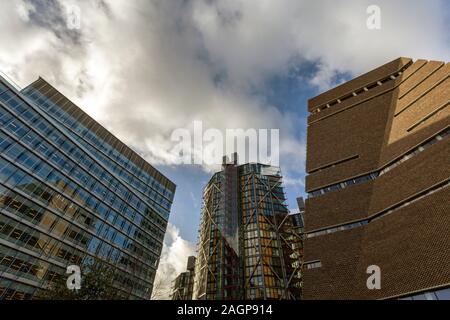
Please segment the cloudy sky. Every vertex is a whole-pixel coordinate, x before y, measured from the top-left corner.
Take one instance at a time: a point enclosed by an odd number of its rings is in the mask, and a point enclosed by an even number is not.
[[[178,185],[160,270],[182,272],[185,266],[185,256],[194,253],[198,227],[202,188],[216,168],[212,166],[177,165],[173,152],[174,142],[169,138],[176,128],[192,129],[193,121],[202,121],[204,128],[256,128],[280,128],[280,161],[290,208],[295,209],[295,198],[303,194],[306,117],[306,103],[308,99],[337,84],[401,56],[448,61],[450,50],[450,2],[442,0],[369,1],[207,0],[2,0],[0,6],[0,71],[21,86],[25,86],[41,75],[117,136],[136,150]],[[366,25],[368,5],[378,5],[381,10],[381,30],[369,30]],[[73,13],[78,14],[80,19],[74,19]]]

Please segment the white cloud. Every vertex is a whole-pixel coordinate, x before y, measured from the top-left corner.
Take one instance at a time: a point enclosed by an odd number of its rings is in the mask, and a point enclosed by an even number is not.
[[[194,120],[202,120],[208,128],[281,128],[281,164],[290,172],[302,172],[304,156],[304,137],[296,135],[301,119],[263,102],[252,94],[253,90],[264,91],[264,80],[273,75],[285,72],[293,65],[306,61],[315,61],[319,70],[308,80],[322,89],[333,85],[337,73],[347,72],[357,74],[402,55],[427,58],[446,59],[449,51],[441,1],[377,1],[382,13],[382,29],[378,31],[368,30],[365,26],[369,1],[316,1],[228,0],[154,1],[98,0],[84,1],[62,0],[2,1],[0,15],[1,36],[0,68],[22,84],[27,84],[41,75],[70,97],[120,138],[140,151],[154,164],[174,164],[170,134],[176,128],[189,128]],[[64,22],[67,14],[65,8],[69,5],[79,5],[81,12],[81,30],[69,30]],[[299,104],[299,109],[307,108]]]
[[[159,265],[154,284],[153,299],[164,300],[170,299],[173,281],[180,273],[186,271],[187,261],[189,256],[195,255],[195,245],[181,238],[179,229],[169,223],[165,237]]]
[[[304,187],[304,178],[294,178],[284,177],[283,180],[284,185],[287,186],[292,186],[290,185],[298,186],[296,185]]]
[[[337,72],[361,73],[397,57],[407,55],[415,58],[446,59],[450,48],[448,41],[444,12],[444,1],[390,1],[386,0],[338,1],[325,0],[319,1],[266,0],[250,1],[234,0],[212,1],[195,1],[194,10],[194,21],[201,32],[205,46],[214,61],[227,71],[233,81],[242,86],[247,81],[260,81],[265,75],[284,69],[291,59],[319,61],[319,70],[313,82],[322,85],[330,85],[329,79]],[[381,10],[381,30],[369,30],[366,26],[367,6],[377,4]]]

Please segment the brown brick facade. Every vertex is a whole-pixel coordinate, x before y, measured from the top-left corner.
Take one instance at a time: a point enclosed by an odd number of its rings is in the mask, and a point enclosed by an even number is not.
[[[321,267],[304,270],[304,299],[378,299],[396,297],[440,287],[450,286],[450,188],[448,184],[450,177],[450,138],[446,133],[450,125],[450,63],[420,60],[414,62],[408,58],[400,58],[309,100],[308,110],[312,113],[308,120],[306,191],[312,193],[323,192],[306,200],[305,231],[308,237],[305,241],[305,262],[320,261]],[[370,264],[381,267],[381,290],[369,290],[365,284],[369,275],[365,271]],[[375,174],[370,180],[353,184],[342,183],[371,173]],[[364,222],[362,226],[345,227],[353,222]],[[342,182],[341,188],[331,190],[326,189]],[[333,227],[348,228],[333,232]],[[318,231],[332,232],[315,236]],[[390,170],[382,172],[388,165]]]

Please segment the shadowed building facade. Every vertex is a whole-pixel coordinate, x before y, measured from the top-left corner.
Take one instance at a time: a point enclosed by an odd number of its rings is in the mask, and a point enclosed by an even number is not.
[[[180,273],[174,281],[174,284],[172,290],[172,300],[192,300],[195,271],[195,264],[196,258],[193,256],[189,256],[187,264],[187,271]]]
[[[309,197],[306,201],[304,255],[305,253],[304,299],[364,299],[407,298],[450,299],[450,160],[450,63],[399,58],[309,100],[308,135],[307,140],[306,187]],[[368,277],[367,268],[372,265],[380,266],[381,274],[381,290],[369,290],[366,284]]]
[[[305,208],[304,205],[304,201],[302,197],[296,199],[297,200],[299,211],[297,212],[292,212],[286,216],[279,229],[281,239],[283,239],[282,244],[284,258],[288,276],[288,281],[291,294],[296,299],[302,299],[303,278],[302,273],[303,251],[303,230],[304,226],[303,217]]]
[[[291,221],[285,201],[280,168],[254,163],[238,165],[236,153],[231,160],[224,158],[223,170],[214,174],[204,189],[197,259],[196,263],[193,299],[215,300],[252,299],[297,299],[296,290],[292,290],[293,279],[299,268],[292,268],[286,254],[292,254],[285,251],[285,247],[292,248],[282,226]]]
[[[0,77],[0,299],[32,299],[40,289],[47,286],[65,274],[68,265],[84,265],[97,257],[114,269],[114,284],[120,298],[131,299],[149,299],[150,297],[175,190],[174,184],[44,80],[40,78],[20,92],[4,79]]]

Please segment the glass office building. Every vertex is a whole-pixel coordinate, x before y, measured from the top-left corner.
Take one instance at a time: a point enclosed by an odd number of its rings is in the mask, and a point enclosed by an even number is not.
[[[237,165],[237,155],[234,154],[232,162],[224,158],[223,170],[214,174],[204,189],[203,202],[195,275],[193,299],[215,300],[258,299],[264,300],[277,299],[300,299],[300,292],[295,284],[301,266],[300,261],[293,267],[292,259],[300,258],[293,255],[292,244],[294,240],[292,234],[294,223],[285,203],[285,196],[282,185],[282,176],[279,168],[256,163]]]
[[[42,77],[21,91],[0,77],[0,299],[32,299],[43,288],[65,274],[68,265],[81,265],[95,257],[114,268],[114,284],[122,299],[149,299],[157,267],[175,190],[175,185],[48,83]]]

